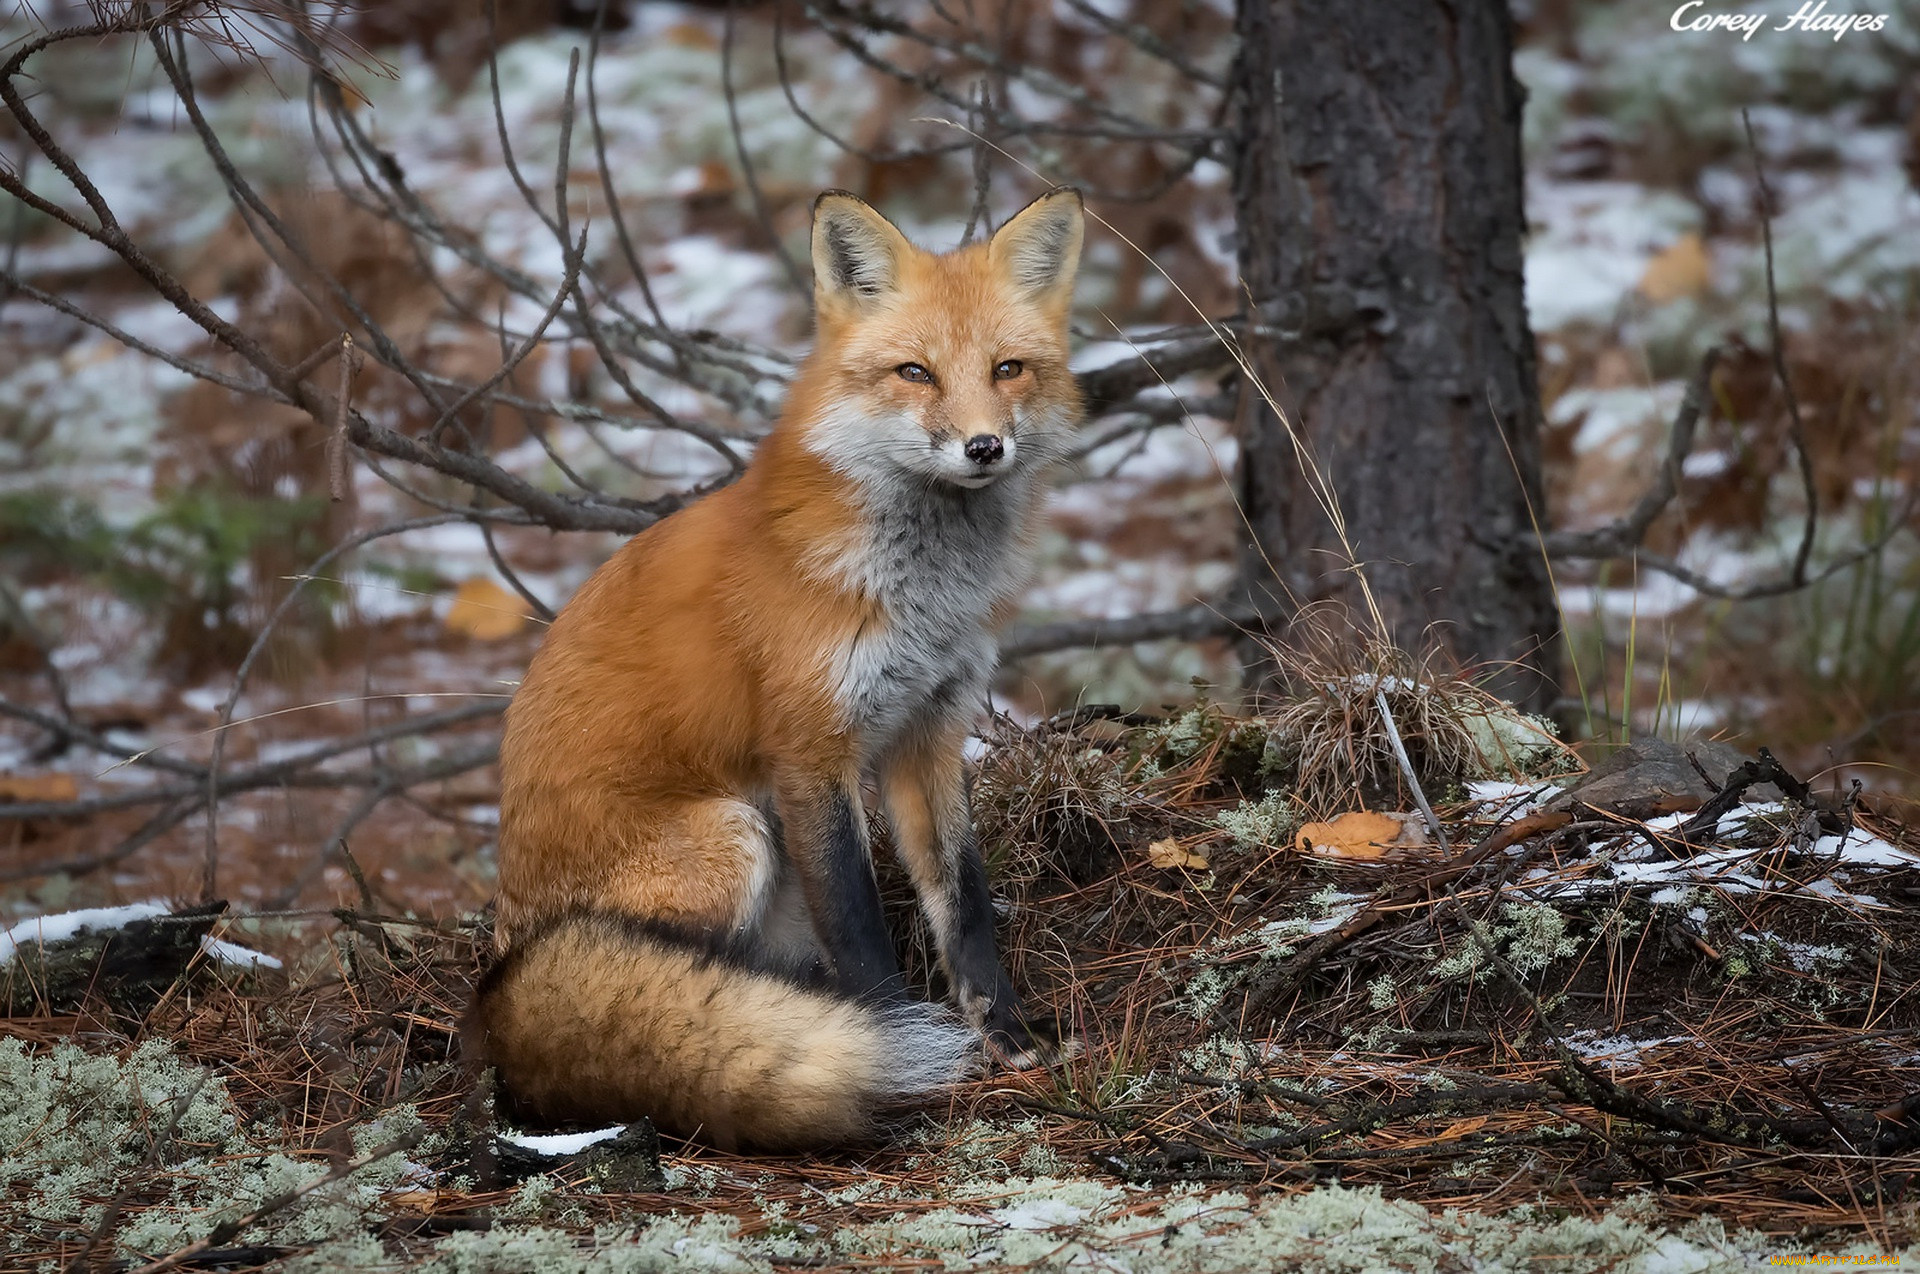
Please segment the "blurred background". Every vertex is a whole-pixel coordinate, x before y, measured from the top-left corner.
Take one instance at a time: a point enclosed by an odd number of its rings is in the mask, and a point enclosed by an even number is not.
[[[0,193],[0,864],[10,912],[204,892],[284,909],[359,900],[435,916],[478,907],[491,894],[497,718],[550,615],[626,535],[737,470],[777,413],[783,378],[808,341],[806,238],[811,199],[826,186],[863,194],[928,248],[975,237],[1056,181],[1082,185],[1093,213],[1075,323],[1095,410],[1055,510],[993,707],[1024,723],[1097,702],[1134,710],[1244,695],[1246,556],[1243,375],[1224,343],[1277,335],[1246,317],[1235,171],[1236,14],[1226,0],[943,0],[886,6],[543,2],[189,6],[185,21],[147,40],[125,6],[35,2],[0,9],[0,49],[22,105],[0,121],[0,164],[32,198]],[[1771,749],[1822,787],[1859,778],[1884,803],[1920,796],[1920,555],[1910,499],[1920,452],[1920,4],[1825,5],[1826,15],[1886,14],[1879,31],[1676,31],[1672,2],[1515,3],[1512,65],[1524,92],[1524,286],[1540,391],[1526,569],[1548,572],[1560,630],[1541,634],[1555,688],[1532,698],[1570,741],[1722,735]],[[1709,348],[1720,352],[1668,497],[1617,552],[1548,559],[1552,537],[1616,526],[1657,486],[1683,399]],[[117,21],[130,30],[32,47],[48,31]],[[105,206],[139,259],[62,219],[98,227]],[[326,397],[301,401],[259,370],[271,362]],[[1145,616],[1158,626],[1089,633],[1079,621]],[[1749,4],[1777,27],[1800,4]],[[88,181],[77,187],[22,113]],[[1395,466],[1391,451],[1342,463]]]

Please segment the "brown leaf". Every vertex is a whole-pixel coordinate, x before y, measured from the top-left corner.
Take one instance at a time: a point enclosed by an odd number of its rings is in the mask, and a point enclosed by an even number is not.
[[[448,630],[482,640],[498,640],[517,634],[525,627],[528,617],[524,600],[486,577],[476,577],[463,582],[459,587],[444,622]]]
[[[1208,857],[1203,853],[1188,850],[1182,847],[1176,839],[1169,838],[1151,842],[1148,847],[1149,860],[1155,867],[1165,869],[1188,868],[1205,871],[1211,865]]]
[[[76,779],[70,774],[58,773],[35,775],[20,775],[0,776],[0,802],[36,803],[70,801],[77,799],[79,794]]]
[[[1305,824],[1296,835],[1293,847],[1324,856],[1361,860],[1379,860],[1392,851],[1421,847],[1427,842],[1418,816],[1355,810],[1331,821]]]
[[[1637,288],[1650,301],[1660,304],[1701,293],[1707,288],[1711,277],[1711,263],[1698,233],[1688,231],[1669,247],[1655,255],[1648,263]]]
[[[693,22],[677,22],[665,28],[655,41],[703,51],[718,52],[722,43],[706,26]]]

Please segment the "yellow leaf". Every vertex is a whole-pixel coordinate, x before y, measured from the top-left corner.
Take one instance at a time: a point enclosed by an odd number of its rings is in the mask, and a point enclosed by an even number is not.
[[[1379,860],[1390,851],[1416,847],[1425,842],[1418,821],[1411,816],[1367,811],[1355,811],[1340,816],[1332,821],[1305,824],[1296,835],[1293,847],[1323,856],[1362,860]]]
[[[693,22],[677,22],[667,27],[654,39],[656,43],[661,42],[704,51],[718,51],[721,46],[720,40],[706,27]]]
[[[1169,838],[1149,843],[1148,852],[1150,861],[1155,867],[1164,869],[1187,868],[1205,870],[1209,868],[1209,860],[1205,854],[1183,849],[1176,839]]]
[[[1703,292],[1710,282],[1711,262],[1697,233],[1687,232],[1669,247],[1658,253],[1649,261],[1637,288],[1650,301],[1661,304]]]
[[[528,617],[524,600],[486,577],[476,577],[463,582],[459,587],[444,622],[448,630],[483,640],[499,640],[516,634],[525,627]]]
[[[63,773],[0,776],[0,802],[34,803],[72,801],[78,798],[78,785],[72,775]]]

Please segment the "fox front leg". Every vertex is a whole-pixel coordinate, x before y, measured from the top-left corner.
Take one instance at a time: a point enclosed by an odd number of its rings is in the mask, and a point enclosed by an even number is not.
[[[1056,1022],[1026,1015],[996,950],[991,899],[986,871],[974,829],[964,778],[960,730],[940,730],[911,740],[892,761],[881,778],[892,833],[932,928],[941,962],[963,1016],[983,1034],[990,1048],[1016,1069],[1048,1064],[1062,1054],[1062,1035]]]
[[[846,993],[869,1003],[905,999],[905,982],[885,926],[857,782],[796,780],[781,784],[778,806],[788,849],[798,869],[818,940],[832,963],[839,986]]]

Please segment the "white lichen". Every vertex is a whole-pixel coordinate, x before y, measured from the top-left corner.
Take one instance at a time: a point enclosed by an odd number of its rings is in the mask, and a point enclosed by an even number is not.
[[[1257,802],[1242,800],[1236,807],[1219,812],[1215,819],[1216,824],[1231,834],[1236,845],[1244,849],[1281,846],[1301,824],[1301,816],[1298,808],[1292,800],[1278,790],[1270,790]]]

